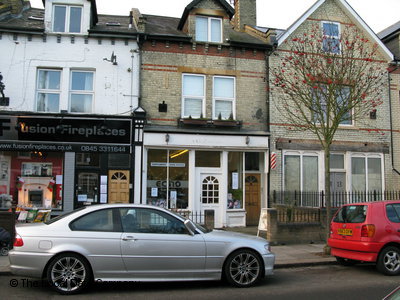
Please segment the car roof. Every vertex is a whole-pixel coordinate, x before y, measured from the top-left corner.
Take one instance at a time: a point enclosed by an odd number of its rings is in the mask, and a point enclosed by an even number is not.
[[[361,205],[367,205],[369,206],[374,205],[389,204],[396,203],[400,203],[400,200],[382,200],[378,201],[374,201],[364,202],[360,202],[344,204],[343,206]]]

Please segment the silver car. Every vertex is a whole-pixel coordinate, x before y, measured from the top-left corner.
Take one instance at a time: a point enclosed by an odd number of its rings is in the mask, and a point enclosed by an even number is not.
[[[271,252],[269,243],[263,238],[218,230],[209,231],[187,219],[170,211],[152,206],[125,204],[87,206],[46,222],[16,225],[16,237],[13,250],[9,253],[12,273],[16,275],[45,278],[56,291],[62,294],[73,294],[79,292],[92,282],[133,281],[168,281],[219,280],[224,277],[230,284],[239,287],[248,287],[253,285],[266,275],[272,275],[275,257]]]

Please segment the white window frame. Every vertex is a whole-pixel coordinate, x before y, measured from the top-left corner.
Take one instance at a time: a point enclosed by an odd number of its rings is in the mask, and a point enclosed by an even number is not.
[[[366,191],[369,191],[368,164],[368,159],[371,158],[376,158],[380,159],[381,163],[381,190],[384,191],[385,182],[384,169],[384,155],[380,153],[354,153],[354,152],[349,155],[348,154],[349,159],[348,164],[349,176],[349,180],[348,178],[350,185],[349,185],[351,192],[352,190],[353,184],[353,180],[352,175],[353,177],[352,168],[352,158],[363,158],[364,160],[366,173],[365,174],[366,187]]]
[[[323,44],[322,43],[322,48],[325,53],[330,53],[340,55],[342,51],[341,50],[340,36],[341,28],[340,23],[336,22],[328,21],[322,21],[321,24],[321,28],[323,37],[323,41],[325,38],[330,39],[334,39],[338,41],[339,48],[337,54],[336,52],[326,51]],[[338,36],[329,35],[325,34],[324,29],[324,24],[333,24],[338,26]]]
[[[69,81],[70,79],[69,86],[69,112],[76,113],[91,113],[93,112],[95,97],[94,88],[95,90],[95,71],[91,70],[90,70],[71,69],[70,72]],[[88,73],[92,73],[93,75],[92,90],[73,90],[72,87],[72,77],[74,72]],[[74,94],[91,95],[92,97],[90,112],[73,112],[71,111],[72,101],[72,95]]]
[[[207,39],[205,40],[198,40],[197,37],[197,33],[195,34],[196,40],[196,41],[203,42],[218,43],[222,43],[223,35],[223,25],[222,27],[223,22],[222,18],[213,17],[203,16],[199,16],[201,15],[197,16],[196,17],[196,21],[194,22],[197,22],[197,18],[200,18],[207,19]],[[211,24],[212,20],[218,20],[220,24],[220,36],[219,41],[213,41],[211,40],[212,32],[212,28]]]
[[[323,155],[322,157],[323,152],[313,151],[301,151],[289,150],[285,150],[284,152],[283,150],[282,161],[282,181],[283,191],[287,191],[285,184],[286,173],[285,170],[285,160],[287,156],[299,156],[300,158],[300,191],[298,192],[303,192],[304,185],[303,170],[303,160],[304,156],[309,157],[317,157],[318,161],[318,167],[317,182],[318,184],[317,191],[319,191],[321,186],[323,186],[321,181],[323,177],[322,175],[321,177],[322,167],[322,161]]]
[[[185,99],[188,98],[198,99],[202,101],[201,115],[205,116],[206,114],[206,86],[206,76],[201,74],[197,74],[186,73],[182,74],[182,85],[181,89],[182,93],[181,106],[181,114],[182,118],[187,118],[191,116],[185,114]],[[193,96],[189,94],[185,95],[184,92],[184,77],[187,76],[202,77],[203,79],[203,96]],[[191,117],[196,118],[197,117],[192,116]]]
[[[231,76],[214,76],[213,79],[213,100],[212,104],[213,114],[213,118],[214,120],[218,119],[219,115],[216,110],[216,101],[230,101],[232,104],[232,109],[233,119],[236,120],[236,78]],[[215,80],[216,78],[220,78],[233,79],[233,98],[217,97],[215,95]],[[221,118],[225,120],[229,119],[229,115],[228,118]]]
[[[52,10],[52,30],[53,32],[66,33],[82,33],[83,19],[83,6],[74,5],[58,4],[54,4]],[[65,19],[65,30],[63,31],[55,31],[54,27],[55,25],[55,11],[56,7],[64,7],[66,8]],[[71,8],[80,8],[81,10],[80,28],[80,32],[72,32],[70,31],[71,19]]]
[[[60,107],[62,82],[62,70],[60,69],[40,68],[37,69],[36,84],[36,96],[35,107],[34,111],[43,112],[59,112]],[[59,89],[40,89],[39,87],[40,71],[55,71],[60,73],[60,76]],[[39,93],[40,94],[57,94],[59,97],[58,109],[56,111],[38,110]]]

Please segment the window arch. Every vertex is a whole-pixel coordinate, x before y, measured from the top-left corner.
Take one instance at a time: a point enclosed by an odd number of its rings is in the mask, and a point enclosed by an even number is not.
[[[219,182],[217,178],[213,176],[207,176],[207,177],[203,179],[202,186],[202,193],[201,200],[203,204],[215,204],[219,203]]]

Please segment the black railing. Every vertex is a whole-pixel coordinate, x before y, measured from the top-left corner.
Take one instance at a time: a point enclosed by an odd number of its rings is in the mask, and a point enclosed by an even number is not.
[[[307,207],[326,207],[326,193],[322,191],[302,191],[304,192],[297,191],[279,191],[273,190],[270,196],[272,206],[273,205],[281,205]],[[400,200],[400,191],[379,191],[375,190],[373,191],[336,191],[330,193],[331,205],[333,207],[338,207],[344,204],[360,202],[388,200]]]
[[[184,217],[189,219],[196,223],[203,225],[205,224],[205,216],[203,212],[199,211],[193,211],[178,209],[170,209],[173,211],[183,216]]]

